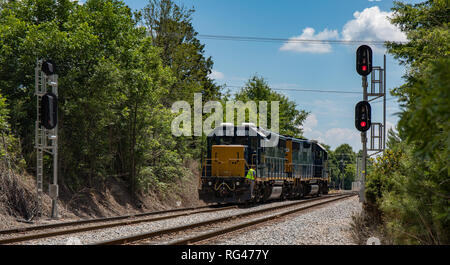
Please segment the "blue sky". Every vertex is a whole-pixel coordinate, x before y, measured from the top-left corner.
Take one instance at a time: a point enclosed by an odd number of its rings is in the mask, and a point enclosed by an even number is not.
[[[341,144],[349,143],[355,151],[361,149],[360,136],[354,126],[354,106],[362,99],[361,77],[355,72],[355,51],[360,44],[350,45],[335,44],[329,45],[314,45],[298,43],[287,44],[282,42],[247,42],[200,39],[205,46],[206,56],[211,56],[214,62],[213,76],[218,84],[226,84],[232,86],[242,86],[252,75],[257,74],[265,78],[271,87],[278,88],[347,91],[361,92],[361,94],[320,93],[291,91],[279,91],[297,103],[299,109],[303,109],[312,112],[305,124],[305,136],[311,139],[316,139],[329,145],[334,149]],[[405,41],[405,37],[400,31],[387,22],[386,16],[390,14],[393,1],[359,0],[274,1],[270,0],[185,0],[176,2],[189,7],[194,7],[193,24],[199,34],[283,38],[347,40],[386,40]],[[388,91],[402,84],[402,76],[406,70],[391,56],[387,54],[387,85]],[[398,121],[398,117],[394,114],[400,110],[395,100],[388,100],[387,115],[388,127],[393,127]],[[383,61],[384,47],[371,45],[374,50],[374,66],[382,66]],[[373,121],[382,122],[382,104],[373,104]],[[133,9],[142,9],[148,1],[126,0],[124,2]],[[404,1],[411,4],[419,1]],[[232,93],[238,88],[231,88]]]

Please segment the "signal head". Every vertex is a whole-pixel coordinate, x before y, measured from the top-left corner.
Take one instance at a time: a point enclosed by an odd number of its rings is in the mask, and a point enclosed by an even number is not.
[[[371,108],[370,104],[366,101],[361,101],[356,105],[355,110],[355,126],[359,131],[364,132],[365,132],[370,129],[371,125]]]
[[[41,106],[41,123],[45,128],[50,130],[55,128],[57,124],[57,96],[53,93],[49,92],[42,97]]]
[[[356,55],[356,69],[358,73],[362,76],[366,76],[370,74],[372,70],[372,50],[369,46],[365,45],[361,45],[357,50]]]
[[[41,70],[47,75],[52,75],[56,73],[56,67],[54,63],[50,60],[47,60],[42,63],[42,65]]]

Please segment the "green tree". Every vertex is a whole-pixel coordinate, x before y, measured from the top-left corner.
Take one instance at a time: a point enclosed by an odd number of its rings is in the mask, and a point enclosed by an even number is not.
[[[34,67],[38,58],[51,58],[56,64],[59,77],[59,137],[61,182],[74,189],[86,186],[92,187],[113,176],[124,178],[133,190],[149,178],[159,178],[159,173],[167,168],[163,182],[174,181],[185,175],[182,164],[182,156],[174,150],[175,142],[169,132],[171,112],[162,105],[170,88],[176,81],[171,70],[163,65],[159,48],[152,45],[153,40],[145,28],[138,27],[138,19],[122,1],[112,0],[88,0],[82,6],[68,1],[30,1],[3,1],[0,6],[0,86],[11,107],[11,118],[13,130],[23,142],[23,151],[27,160],[29,169],[33,169],[34,159],[33,141],[34,137],[35,98],[34,93]],[[142,173],[144,169],[157,175]],[[156,165],[157,158],[165,161]],[[160,150],[155,152],[157,146]]]
[[[355,167],[356,155],[349,144],[342,144],[335,149],[335,151],[329,152],[328,161],[329,168],[331,168],[332,175],[331,177],[331,181],[346,189],[351,189],[351,185],[355,178]]]
[[[3,131],[8,130],[9,128],[8,120],[9,116],[9,110],[7,107],[6,100],[0,93],[0,130]]]
[[[449,74],[450,33],[448,28],[450,19],[448,1],[442,0],[434,0],[412,5],[396,2],[393,9],[394,15],[391,21],[407,34],[408,42],[403,44],[387,43],[388,51],[409,68],[405,76],[405,84],[395,89],[392,94],[398,97],[402,107],[398,126],[399,134],[389,133],[388,150],[383,157],[379,158],[368,178],[366,193],[368,202],[385,223],[387,232],[395,243],[406,244],[449,244],[450,211],[449,142],[450,111]]]
[[[4,172],[0,173],[2,174],[7,171],[9,175],[11,170],[17,171],[19,172],[25,169],[25,162],[22,157],[20,150],[20,144],[17,138],[10,131],[10,126],[8,122],[9,116],[9,111],[8,106],[4,97],[0,93],[0,169]]]
[[[192,15],[195,11],[193,8],[189,9],[170,0],[149,0],[148,5],[144,8],[143,13],[144,18],[149,34],[153,37],[152,42],[154,46],[161,48],[161,58],[164,66],[169,66],[176,77],[176,81],[169,88],[169,92],[165,102],[169,107],[174,101],[183,100],[188,100],[191,104],[193,101],[194,93],[201,92],[203,96],[204,102],[213,99],[218,99],[220,96],[220,87],[216,85],[208,76],[212,71],[213,63],[211,57],[206,58],[204,54],[204,46],[197,38],[198,33],[195,30],[192,24]]]
[[[267,125],[270,126],[271,122],[271,106],[270,102],[275,101],[279,101],[279,122],[280,134],[301,138],[303,133],[301,126],[309,113],[303,110],[298,110],[295,102],[290,100],[286,96],[272,90],[263,77],[254,76],[249,79],[245,86],[235,94],[234,99],[236,101],[243,101],[241,102],[254,101],[258,107],[260,101],[265,101],[268,103],[267,118]]]
[[[393,10],[396,14],[392,19],[392,23],[399,26],[409,39],[407,44],[387,43],[388,51],[403,64],[407,65],[409,69],[405,76],[406,83],[393,91],[393,96],[398,96],[404,110],[400,115],[399,131],[408,141],[412,141],[419,145],[422,154],[426,157],[438,155],[444,149],[444,145],[436,145],[440,142],[444,144],[449,136],[450,113],[449,76],[448,66],[450,53],[449,6],[447,0],[433,0],[413,5],[397,2]]]
[[[169,107],[176,101],[183,100],[193,105],[194,93],[202,93],[203,104],[210,100],[218,100],[221,96],[221,87],[216,85],[209,77],[213,67],[213,62],[211,57],[205,57],[204,44],[201,44],[197,37],[198,34],[192,24],[192,16],[195,11],[193,7],[189,9],[182,5],[177,4],[171,0],[149,0],[147,6],[138,14],[144,18],[143,21],[147,28],[147,34],[151,36],[152,44],[160,49],[160,55],[163,65],[169,67],[175,77],[175,81],[167,87],[168,92],[162,100],[164,106]],[[180,137],[177,142],[177,150],[181,153],[189,154],[196,158],[200,158],[203,149],[205,145],[206,140],[205,136],[188,138],[186,137]],[[191,124],[193,129],[194,123]]]

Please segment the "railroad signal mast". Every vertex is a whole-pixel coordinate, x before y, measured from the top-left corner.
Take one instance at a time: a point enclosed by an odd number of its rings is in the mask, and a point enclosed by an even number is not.
[[[363,149],[362,152],[361,179],[362,183],[360,191],[360,202],[365,202],[365,183],[367,167],[367,151],[376,151],[372,155],[385,151],[386,127],[386,57],[384,54],[384,68],[378,67],[374,67],[372,64],[373,55],[372,50],[368,45],[361,45],[356,52],[356,70],[358,74],[362,76],[363,100],[356,105],[355,110],[355,126],[361,133],[361,137]],[[383,123],[372,123],[372,108],[369,102],[382,97],[383,99]],[[368,91],[368,85],[367,76],[371,73],[371,84],[370,91]],[[368,150],[367,146],[367,133],[370,129],[370,146]]]
[[[56,71],[54,63],[50,61],[38,60],[35,69],[35,93],[37,97],[37,115],[35,127],[35,147],[37,150],[37,183],[38,205],[38,214],[42,216],[42,204],[43,182],[44,167],[43,162],[44,156],[44,152],[53,155],[53,180],[49,187],[49,194],[52,200],[52,207],[51,218],[58,218],[57,207],[58,190],[57,177],[58,145],[57,107],[58,87],[58,75],[55,74]]]

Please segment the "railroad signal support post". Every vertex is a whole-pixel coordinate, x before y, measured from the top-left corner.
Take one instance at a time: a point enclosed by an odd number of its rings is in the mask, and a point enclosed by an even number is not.
[[[370,102],[383,97],[383,115],[382,113],[383,122],[376,122],[372,123],[373,127],[371,128],[370,135],[370,145],[368,151],[371,152],[376,152],[369,155],[372,156],[384,152],[386,144],[386,135],[387,131],[386,124],[386,55],[384,55],[384,67],[382,68],[377,66],[373,68],[371,75],[371,87],[367,94]]]
[[[58,79],[58,77],[55,73],[55,65],[50,61],[38,60],[35,69],[35,93],[37,97],[37,112],[35,136],[35,146],[37,153],[37,175],[38,215],[42,216],[42,204],[43,182],[44,167],[43,163],[44,159],[44,152],[53,155],[53,180],[49,187],[49,194],[52,200],[52,207],[51,218],[58,218],[57,204],[58,192],[58,169],[57,165],[58,159],[58,136],[57,113]]]
[[[361,181],[362,183],[360,191],[360,202],[365,202],[365,181],[367,173],[367,163],[368,151],[375,152],[377,153],[372,153],[371,156],[385,151],[386,133],[386,55],[384,55],[384,68],[373,66],[372,49],[366,45],[361,45],[356,52],[356,70],[358,74],[362,76],[363,98],[363,102],[359,102],[356,107],[355,114],[355,124],[357,129],[361,132],[362,150]],[[383,98],[383,123],[372,123],[371,116],[371,107],[369,102],[379,98]],[[370,149],[367,148],[367,132],[370,128]],[[369,92],[368,90],[368,85],[367,76],[371,73],[371,87]],[[367,116],[363,115],[366,112]]]
[[[362,152],[362,183],[360,191],[360,202],[364,203],[365,201],[365,187],[366,171],[367,151],[367,135],[366,131],[362,131],[364,132],[361,132],[362,145],[363,149]],[[367,76],[362,76],[363,96],[363,101],[367,101],[368,100],[367,89],[368,85],[367,80]]]

